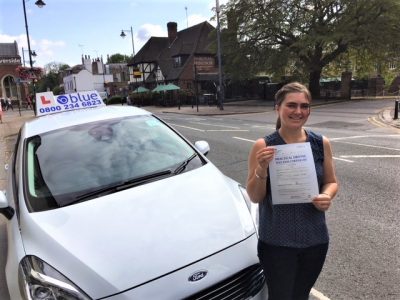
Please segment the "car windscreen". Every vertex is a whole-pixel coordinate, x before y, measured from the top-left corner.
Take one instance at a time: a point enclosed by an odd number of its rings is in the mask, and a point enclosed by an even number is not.
[[[191,146],[172,130],[154,116],[147,115],[107,120],[64,128],[31,137],[25,142],[25,157],[24,187],[28,208],[32,211],[41,211],[69,205],[109,193],[114,192],[128,185],[132,186],[162,179],[177,174],[174,170],[182,171],[182,165],[185,171],[201,166],[203,162]]]

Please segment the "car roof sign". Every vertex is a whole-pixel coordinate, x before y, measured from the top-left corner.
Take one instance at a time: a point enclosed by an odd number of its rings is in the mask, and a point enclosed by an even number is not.
[[[90,91],[83,91],[67,94],[59,95],[55,95],[51,92],[37,93],[36,96],[36,115],[39,116],[61,112],[80,109],[102,106],[106,106],[105,105],[99,93],[95,90]]]

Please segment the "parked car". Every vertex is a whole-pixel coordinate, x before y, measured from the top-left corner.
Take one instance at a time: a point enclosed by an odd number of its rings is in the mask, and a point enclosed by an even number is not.
[[[6,268],[6,279],[11,299],[223,299],[265,299],[265,280],[257,255],[257,234],[249,208],[248,197],[244,188],[220,172],[206,157],[210,147],[206,141],[191,143],[158,117],[142,109],[130,106],[103,106],[41,116],[25,124],[20,130],[14,153],[8,167],[8,185],[6,191],[0,193],[0,211],[7,220],[8,252]],[[61,97],[59,103],[67,101]],[[51,103],[44,98],[43,103]]]

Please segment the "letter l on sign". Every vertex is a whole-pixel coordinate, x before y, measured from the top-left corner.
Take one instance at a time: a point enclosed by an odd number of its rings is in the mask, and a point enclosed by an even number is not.
[[[45,96],[40,96],[42,104],[44,104],[42,105],[51,104],[51,100],[46,99]]]

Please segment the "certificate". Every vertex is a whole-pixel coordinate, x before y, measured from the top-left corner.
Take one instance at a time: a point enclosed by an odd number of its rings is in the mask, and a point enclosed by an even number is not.
[[[272,146],[276,149],[274,158],[270,163],[269,168],[272,200],[273,204],[282,204],[305,203],[311,202],[314,197],[319,194],[318,184],[313,156],[309,142],[303,143],[288,144]]]

